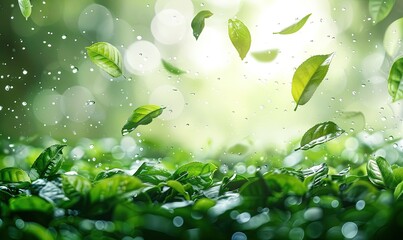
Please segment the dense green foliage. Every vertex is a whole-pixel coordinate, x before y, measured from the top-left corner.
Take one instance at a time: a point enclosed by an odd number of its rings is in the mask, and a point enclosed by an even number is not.
[[[141,142],[136,147],[142,149],[143,156],[123,157],[115,151],[119,147],[125,153],[124,147],[109,139],[86,142],[78,146],[67,146],[63,144],[54,144],[44,150],[29,145],[23,141],[18,144],[2,143],[2,158],[14,161],[16,168],[3,168],[0,174],[0,234],[11,239],[128,239],[129,236],[147,239],[343,239],[347,238],[374,239],[389,237],[403,227],[403,186],[403,168],[398,166],[402,159],[401,141],[383,139],[380,133],[361,133],[354,137],[343,137],[305,151],[293,151],[294,146],[282,154],[272,149],[251,153],[244,149],[241,154],[235,152],[240,146],[229,151],[215,153],[204,159],[193,159],[191,154],[180,148],[159,151],[157,143]],[[385,158],[374,156],[381,152],[387,153]],[[390,165],[386,158],[392,158],[395,164]]]

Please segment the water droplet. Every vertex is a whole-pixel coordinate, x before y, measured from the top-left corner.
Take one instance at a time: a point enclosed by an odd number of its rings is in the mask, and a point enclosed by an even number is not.
[[[94,147],[94,145],[92,144],[88,147],[91,149],[95,148]]]
[[[0,112],[3,108],[3,106],[0,106]]]
[[[66,137],[65,139],[64,137],[62,140],[63,143],[66,143],[67,141]]]
[[[27,70],[23,70],[22,74],[23,72],[23,75],[27,75],[28,71]]]
[[[13,87],[9,85],[6,85],[5,88],[6,91],[10,91]]]
[[[355,95],[358,93],[356,91],[352,91],[352,95],[356,96]]]
[[[64,41],[67,37],[66,35],[62,35],[61,37]]]
[[[71,65],[70,69],[71,68],[73,73],[76,73],[80,70],[78,68],[72,65]]]
[[[25,102],[22,102],[22,106],[27,106],[27,102],[23,101]]]
[[[142,36],[137,36],[137,40],[142,40]]]
[[[88,106],[96,104],[95,103],[95,101],[91,100],[89,100],[84,104]]]

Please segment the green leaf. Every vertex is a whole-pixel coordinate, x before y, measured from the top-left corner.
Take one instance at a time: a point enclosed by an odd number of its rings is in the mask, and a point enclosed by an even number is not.
[[[306,150],[311,148],[315,146],[329,141],[335,138],[340,136],[341,134],[345,132],[345,131],[338,126],[333,122],[329,121],[317,124],[308,130],[303,136],[300,143],[300,147],[294,150]]]
[[[161,59],[164,68],[169,72],[176,75],[180,75],[186,73],[186,71],[180,69],[174,66],[168,62],[162,59],[162,61]]]
[[[136,108],[128,119],[126,123],[123,127],[121,131],[122,135],[125,135],[131,132],[140,125],[146,125],[152,122],[153,118],[155,118],[162,114],[164,108],[161,107],[156,105],[146,105]]]
[[[394,192],[394,196],[395,200],[397,200],[402,199],[403,193],[403,181],[399,183],[396,187]]]
[[[327,177],[328,175],[329,169],[326,163],[322,163],[322,164],[311,167],[312,168],[302,170],[302,173],[305,178],[304,180],[304,184],[310,189],[318,186],[322,183],[323,179]]]
[[[294,24],[289,26],[278,32],[274,32],[273,34],[292,34],[298,31],[304,26],[308,19],[311,15],[311,13],[301,19],[301,20]]]
[[[157,185],[162,182],[166,182],[171,175],[171,173],[166,170],[147,163],[148,162],[144,162],[136,171],[133,175],[134,176],[138,177],[142,182],[146,183],[150,183],[156,185]]]
[[[369,12],[373,20],[373,23],[376,24],[378,23],[388,16],[391,11],[392,10],[395,3],[395,0],[369,0]]]
[[[128,175],[125,170],[120,169],[116,168],[108,170],[106,170],[98,173],[94,179],[94,181],[98,181],[102,179],[108,178],[115,175],[119,174],[126,175],[124,174]]]
[[[62,149],[67,145],[61,144],[55,144],[45,149],[38,157],[33,164],[29,173],[29,175],[32,181],[37,179],[40,178],[47,178],[52,176],[55,175],[60,168],[63,162],[63,156]]]
[[[75,200],[80,198],[84,196],[90,191],[91,187],[91,182],[87,179],[81,176],[77,175],[63,175],[62,178],[62,182],[63,190],[66,196],[72,200]]]
[[[29,186],[31,180],[28,175],[24,170],[17,168],[13,167],[9,167],[0,170],[0,184],[8,187],[12,187],[23,188]]]
[[[53,240],[57,238],[54,238],[48,229],[37,223],[33,222],[25,222],[22,231],[23,229],[24,234],[26,234],[29,236],[23,236],[25,237],[29,237],[25,239],[30,239],[35,240],[33,239],[44,240]]]
[[[403,40],[403,18],[399,18],[390,24],[387,28],[384,35],[383,44],[385,50],[388,55],[394,59],[403,51],[403,46],[401,43]]]
[[[23,197],[14,198],[10,200],[10,209],[13,211],[37,211],[42,212],[48,214],[52,214],[53,212],[53,207],[50,203],[39,197],[35,196],[21,196]]]
[[[18,0],[19,6],[22,14],[26,19],[26,20],[30,17],[32,10],[32,4],[31,6],[30,0]]]
[[[213,13],[207,10],[202,10],[204,11],[200,11],[193,19],[191,23],[191,26],[193,30],[193,36],[194,36],[197,41],[199,37],[204,28],[205,24],[205,19],[210,17],[214,14]]]
[[[206,212],[212,207],[216,205],[216,201],[213,200],[209,198],[202,198],[198,200],[197,200],[193,206],[192,209],[195,211],[202,212]]]
[[[367,164],[367,172],[369,180],[376,186],[380,187],[384,187],[392,189],[396,186],[396,184],[394,176],[392,169],[390,165],[384,158],[380,157],[379,157],[375,160],[370,159]]]
[[[388,89],[389,93],[392,97],[392,101],[395,102],[395,101],[403,99],[403,58],[400,58],[394,62],[390,71],[388,79]]]
[[[98,181],[89,192],[90,202],[93,203],[105,202],[122,197],[126,194],[139,189],[143,187],[143,183],[136,177],[132,176],[120,175],[113,175],[115,176]]]
[[[192,162],[184,165],[178,168],[174,173],[171,178],[185,184],[189,183],[195,187],[199,188],[204,189],[210,186],[213,182],[212,176],[218,167],[211,163]]]
[[[176,191],[180,194],[185,197],[185,200],[189,201],[190,199],[189,193],[185,190],[184,186],[179,182],[175,180],[168,180],[166,183],[167,186],[170,187]]]
[[[333,53],[326,55],[319,55],[313,56],[309,58],[300,65],[296,70],[293,76],[292,83],[292,94],[294,99],[297,104],[294,110],[296,112],[298,105],[303,105],[307,103],[313,95],[317,88],[320,84],[326,75],[333,56]]]
[[[260,51],[251,53],[252,57],[254,57],[257,61],[262,62],[270,62],[274,60],[277,56],[279,52],[279,50],[277,49],[270,49],[268,50]]]
[[[93,63],[94,63],[103,70],[113,77],[118,77],[122,75],[122,58],[121,54],[118,49],[109,43],[105,42],[98,42],[86,48],[88,55]]]
[[[397,167],[399,168],[394,168],[392,169],[395,180],[395,183],[396,185],[403,181],[403,167]]]
[[[247,54],[250,48],[251,44],[251,37],[250,33],[248,29],[244,24],[244,23],[237,19],[229,19],[228,22],[228,31],[229,37],[233,45],[236,49],[238,52],[241,59],[243,60]]]

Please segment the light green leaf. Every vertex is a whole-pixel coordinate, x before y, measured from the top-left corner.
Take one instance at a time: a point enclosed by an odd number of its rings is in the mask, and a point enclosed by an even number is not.
[[[393,58],[396,58],[403,50],[403,44],[401,44],[403,41],[403,18],[399,18],[388,26],[385,32],[383,42],[384,47],[387,54]]]
[[[77,175],[63,175],[62,178],[62,182],[63,190],[66,196],[71,199],[74,200],[84,196],[90,191],[91,187],[91,182],[87,179],[81,176]]]
[[[189,202],[190,198],[189,193],[185,190],[184,186],[179,182],[175,180],[168,180],[166,183],[167,186],[170,187],[176,191],[183,196],[184,196],[185,200],[188,200]]]
[[[168,62],[162,59],[162,61],[161,59],[164,68],[169,72],[176,75],[180,75],[185,73],[187,72],[174,66]]]
[[[376,24],[378,23],[388,16],[391,11],[392,10],[395,3],[395,0],[369,0],[369,12],[373,20],[373,23]]]
[[[388,79],[388,89],[389,93],[392,97],[393,102],[403,99],[403,58],[400,58],[394,62],[390,71]]]
[[[37,179],[40,178],[47,178],[52,176],[55,175],[60,168],[63,162],[63,156],[62,149],[67,145],[61,144],[55,144],[45,149],[38,157],[33,164],[29,173],[29,175],[32,181]]]
[[[340,136],[341,134],[345,132],[345,131],[338,126],[334,122],[328,121],[329,122],[325,122],[317,124],[308,130],[303,136],[300,143],[300,147],[295,150],[306,150],[311,148],[315,146],[329,141],[335,138]]]
[[[25,222],[24,225],[23,229],[22,229],[25,235],[24,237],[27,237],[27,239],[33,239],[48,240],[52,240],[56,239],[50,232],[49,230],[38,223],[32,222]]]
[[[218,167],[211,163],[206,163],[206,164],[199,162],[193,162],[184,165],[180,167],[176,170],[172,176],[172,179],[180,182],[184,184],[189,183],[196,187],[204,189],[210,186],[213,182],[212,176]]]
[[[251,53],[252,57],[254,57],[257,61],[262,62],[270,62],[274,60],[277,56],[279,52],[279,50],[277,49],[270,49],[268,50],[260,51]]]
[[[380,157],[379,157],[375,160],[370,159],[367,164],[367,172],[369,180],[375,185],[379,187],[384,187],[392,189],[396,186],[395,178],[392,169],[390,165],[384,158]]]
[[[30,17],[32,10],[32,4],[31,6],[30,0],[18,0],[19,6],[22,14],[26,19],[26,20]]]
[[[398,200],[403,198],[403,181],[399,183],[396,187],[394,192],[394,196],[395,200]]]
[[[210,17],[214,14],[213,13],[207,10],[202,10],[204,11],[200,11],[193,19],[191,23],[191,26],[193,30],[193,36],[194,36],[197,41],[199,37],[204,28],[205,24],[205,19]]]
[[[14,187],[23,188],[29,186],[31,180],[28,175],[24,170],[17,168],[13,167],[9,167],[0,170],[0,184],[4,185],[8,187]]]
[[[311,13],[301,19],[301,20],[294,24],[289,26],[278,32],[274,32],[273,34],[292,34],[298,31],[304,26],[308,19],[311,15]]]
[[[248,29],[244,24],[244,23],[237,19],[229,19],[228,22],[228,31],[229,37],[233,45],[236,49],[238,52],[241,59],[243,60],[247,54],[250,48],[251,44],[251,37],[250,33]]]
[[[98,42],[86,48],[88,55],[93,63],[94,63],[103,70],[113,77],[118,77],[122,75],[122,58],[121,54],[118,49],[109,43],[105,42]]]
[[[131,132],[140,125],[146,125],[152,122],[152,120],[162,114],[164,108],[161,107],[156,105],[144,105],[134,110],[132,114],[128,119],[126,123],[123,127],[121,131],[122,135],[125,135]]]
[[[326,75],[333,56],[333,53],[326,55],[319,55],[313,56],[309,58],[300,65],[296,70],[293,76],[292,83],[292,94],[294,99],[297,104],[294,110],[295,112],[298,106],[306,104],[310,99]]]
[[[143,183],[136,177],[132,176],[120,175],[113,175],[115,176],[98,181],[89,192],[90,200],[91,203],[95,203],[106,202],[123,197],[126,194],[139,189],[143,187]]]

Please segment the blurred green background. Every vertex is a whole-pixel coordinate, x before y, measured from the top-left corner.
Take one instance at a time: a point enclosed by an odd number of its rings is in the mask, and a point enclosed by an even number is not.
[[[32,1],[32,15],[27,21],[21,14],[17,1],[1,0],[0,8],[0,138],[12,142],[35,136],[42,138],[48,137],[69,144],[74,144],[81,139],[114,138],[121,141],[120,130],[133,110],[143,104],[157,104],[166,107],[164,113],[149,125],[140,127],[130,135],[137,141],[151,139],[163,146],[181,146],[192,151],[194,156],[241,143],[255,149],[271,147],[281,149],[298,139],[312,126],[319,122],[333,120],[349,134],[360,132],[382,132],[391,139],[401,138],[403,130],[403,101],[392,102],[387,89],[387,79],[392,62],[403,55],[403,1],[397,0],[394,8],[387,18],[374,25],[368,11],[368,0],[332,0],[328,1],[270,0],[135,0],[102,1],[86,0]],[[311,55],[335,53],[326,78],[308,103],[294,112],[295,105],[291,93],[291,79],[296,68]],[[125,78],[112,79],[87,58],[85,47],[100,41],[110,42],[123,53]],[[252,45],[249,55],[242,61],[228,38],[227,20],[236,17],[248,26],[252,36]],[[198,41],[193,38],[190,23],[196,12],[207,9],[215,14],[206,20],[206,26]],[[290,35],[273,34],[308,14],[312,14],[305,26],[297,33]],[[279,49],[279,54],[272,62],[262,63],[255,60],[250,53],[269,49]],[[161,64],[161,58],[188,72],[184,75],[176,76],[166,71]]]

